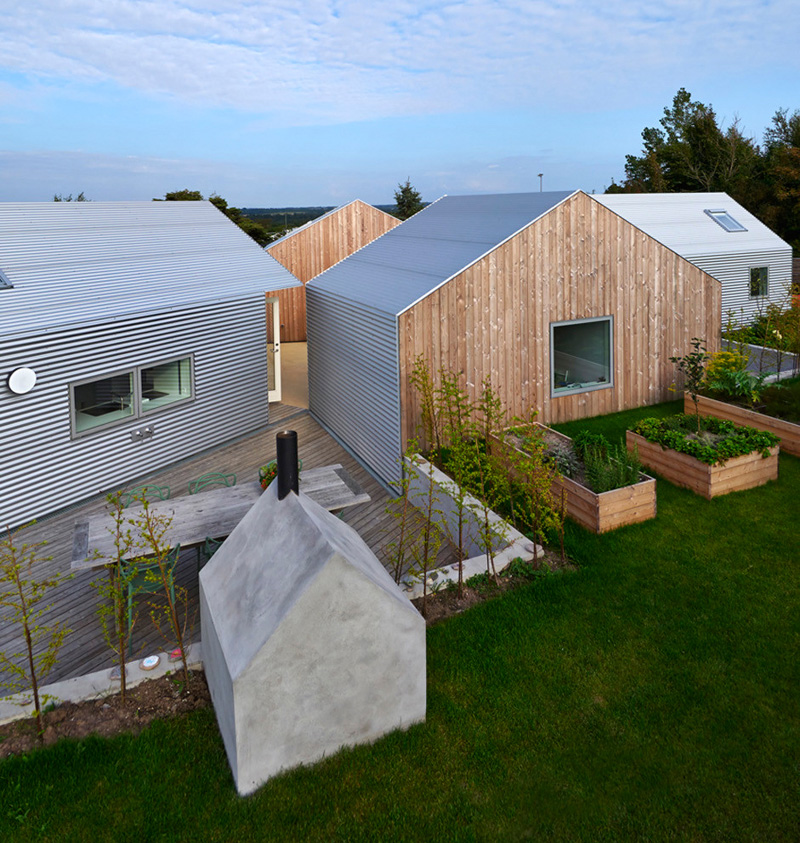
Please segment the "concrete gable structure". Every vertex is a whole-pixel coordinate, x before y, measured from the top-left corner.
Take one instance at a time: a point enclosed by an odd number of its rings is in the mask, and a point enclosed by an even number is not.
[[[302,494],[277,500],[277,484],[273,482],[200,574],[200,601],[205,670],[225,746],[240,795],[248,793],[282,770],[320,759],[344,746],[372,741],[387,732],[425,720],[425,622],[356,532]]]

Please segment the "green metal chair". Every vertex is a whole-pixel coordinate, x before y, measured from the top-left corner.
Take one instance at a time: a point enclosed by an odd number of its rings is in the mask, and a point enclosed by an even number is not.
[[[230,487],[236,485],[236,476],[234,473],[226,474],[222,472],[209,472],[190,482],[188,488],[190,496],[203,491],[208,488],[214,486],[221,486]]]
[[[210,537],[206,537],[205,542],[198,548],[198,573],[211,558],[223,543],[226,537],[216,538]]]
[[[160,486],[152,484],[147,484],[121,493],[121,499],[122,507],[126,508],[132,504],[138,502],[138,499],[145,498],[148,502],[156,500],[166,500],[170,499],[170,490],[169,486]]]
[[[133,597],[142,594],[151,594],[160,592],[164,586],[159,566],[157,561],[144,557],[134,561],[136,570],[127,585],[127,610],[129,645],[129,655],[133,656],[133,640],[131,634],[133,622]],[[178,561],[180,550],[180,543],[169,550],[164,563],[165,572],[172,602],[175,603],[174,579],[174,571]]]

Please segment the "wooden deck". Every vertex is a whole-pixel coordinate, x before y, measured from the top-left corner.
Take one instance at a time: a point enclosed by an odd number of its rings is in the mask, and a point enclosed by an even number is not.
[[[188,494],[188,482],[206,472],[217,470],[236,473],[238,482],[258,479],[258,467],[276,457],[275,433],[283,429],[297,430],[300,455],[304,469],[340,463],[372,497],[370,502],[344,510],[342,518],[355,529],[381,560],[385,562],[385,546],[394,539],[399,524],[385,511],[390,497],[380,484],[302,409],[274,404],[270,409],[271,425],[263,431],[156,472],[146,478],[132,478],[131,487],[147,481],[170,486],[172,497]],[[58,663],[44,681],[51,682],[103,669],[112,665],[111,653],[103,639],[97,612],[97,595],[90,583],[101,574],[92,570],[77,572],[74,577],[49,593],[48,602],[54,606],[43,618],[43,622],[60,621],[71,630],[59,654]],[[74,522],[105,510],[105,500],[100,497],[47,518],[19,532],[17,540],[30,543],[48,541],[42,553],[52,557],[35,568],[39,577],[70,570]],[[197,558],[194,548],[181,553],[176,576],[177,584],[188,589],[193,636],[199,636]],[[166,647],[144,610],[134,628],[134,651],[136,655],[146,655]],[[10,658],[23,651],[23,641],[17,625],[8,621],[9,612],[3,609],[0,618],[0,651]],[[447,545],[440,552],[438,565],[454,561],[453,550]],[[8,672],[0,672],[0,682],[10,679]],[[0,697],[10,692],[0,688]],[[17,656],[13,661],[23,663]]]

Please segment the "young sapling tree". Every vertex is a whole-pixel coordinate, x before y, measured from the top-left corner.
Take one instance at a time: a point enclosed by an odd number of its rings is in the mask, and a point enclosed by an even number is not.
[[[20,625],[25,644],[24,652],[11,654],[0,653],[0,663],[14,679],[0,682],[0,686],[12,692],[29,683],[32,690],[38,741],[43,743],[44,731],[41,706],[48,703],[48,696],[40,694],[39,686],[42,678],[47,675],[56,663],[58,651],[70,630],[57,621],[48,623],[43,620],[44,614],[52,608],[52,604],[41,605],[49,591],[72,578],[73,574],[56,573],[40,578],[34,575],[34,563],[49,561],[50,557],[39,559],[39,553],[45,542],[30,544],[16,542],[17,534],[6,528],[6,536],[0,540],[0,608],[11,609],[6,622]]]
[[[701,428],[698,396],[702,388],[705,377],[705,362],[710,359],[704,340],[693,336],[691,343],[694,350],[683,356],[673,356],[669,358],[684,376],[685,380],[685,388],[689,393],[695,405],[696,428],[699,435]]]

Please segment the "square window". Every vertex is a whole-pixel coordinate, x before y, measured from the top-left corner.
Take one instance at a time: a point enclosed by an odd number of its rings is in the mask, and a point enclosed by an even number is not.
[[[141,407],[143,414],[169,404],[192,397],[191,374],[191,363],[190,358],[179,360],[140,369],[141,387]]]
[[[750,278],[749,293],[750,297],[762,297],[768,295],[768,267],[755,267],[750,269]]]
[[[612,317],[600,318],[551,324],[551,373],[552,395],[561,395],[613,386],[612,341]]]
[[[133,390],[133,372],[126,372],[79,385],[73,386],[73,424],[75,433],[81,433],[133,416],[135,412]]]

